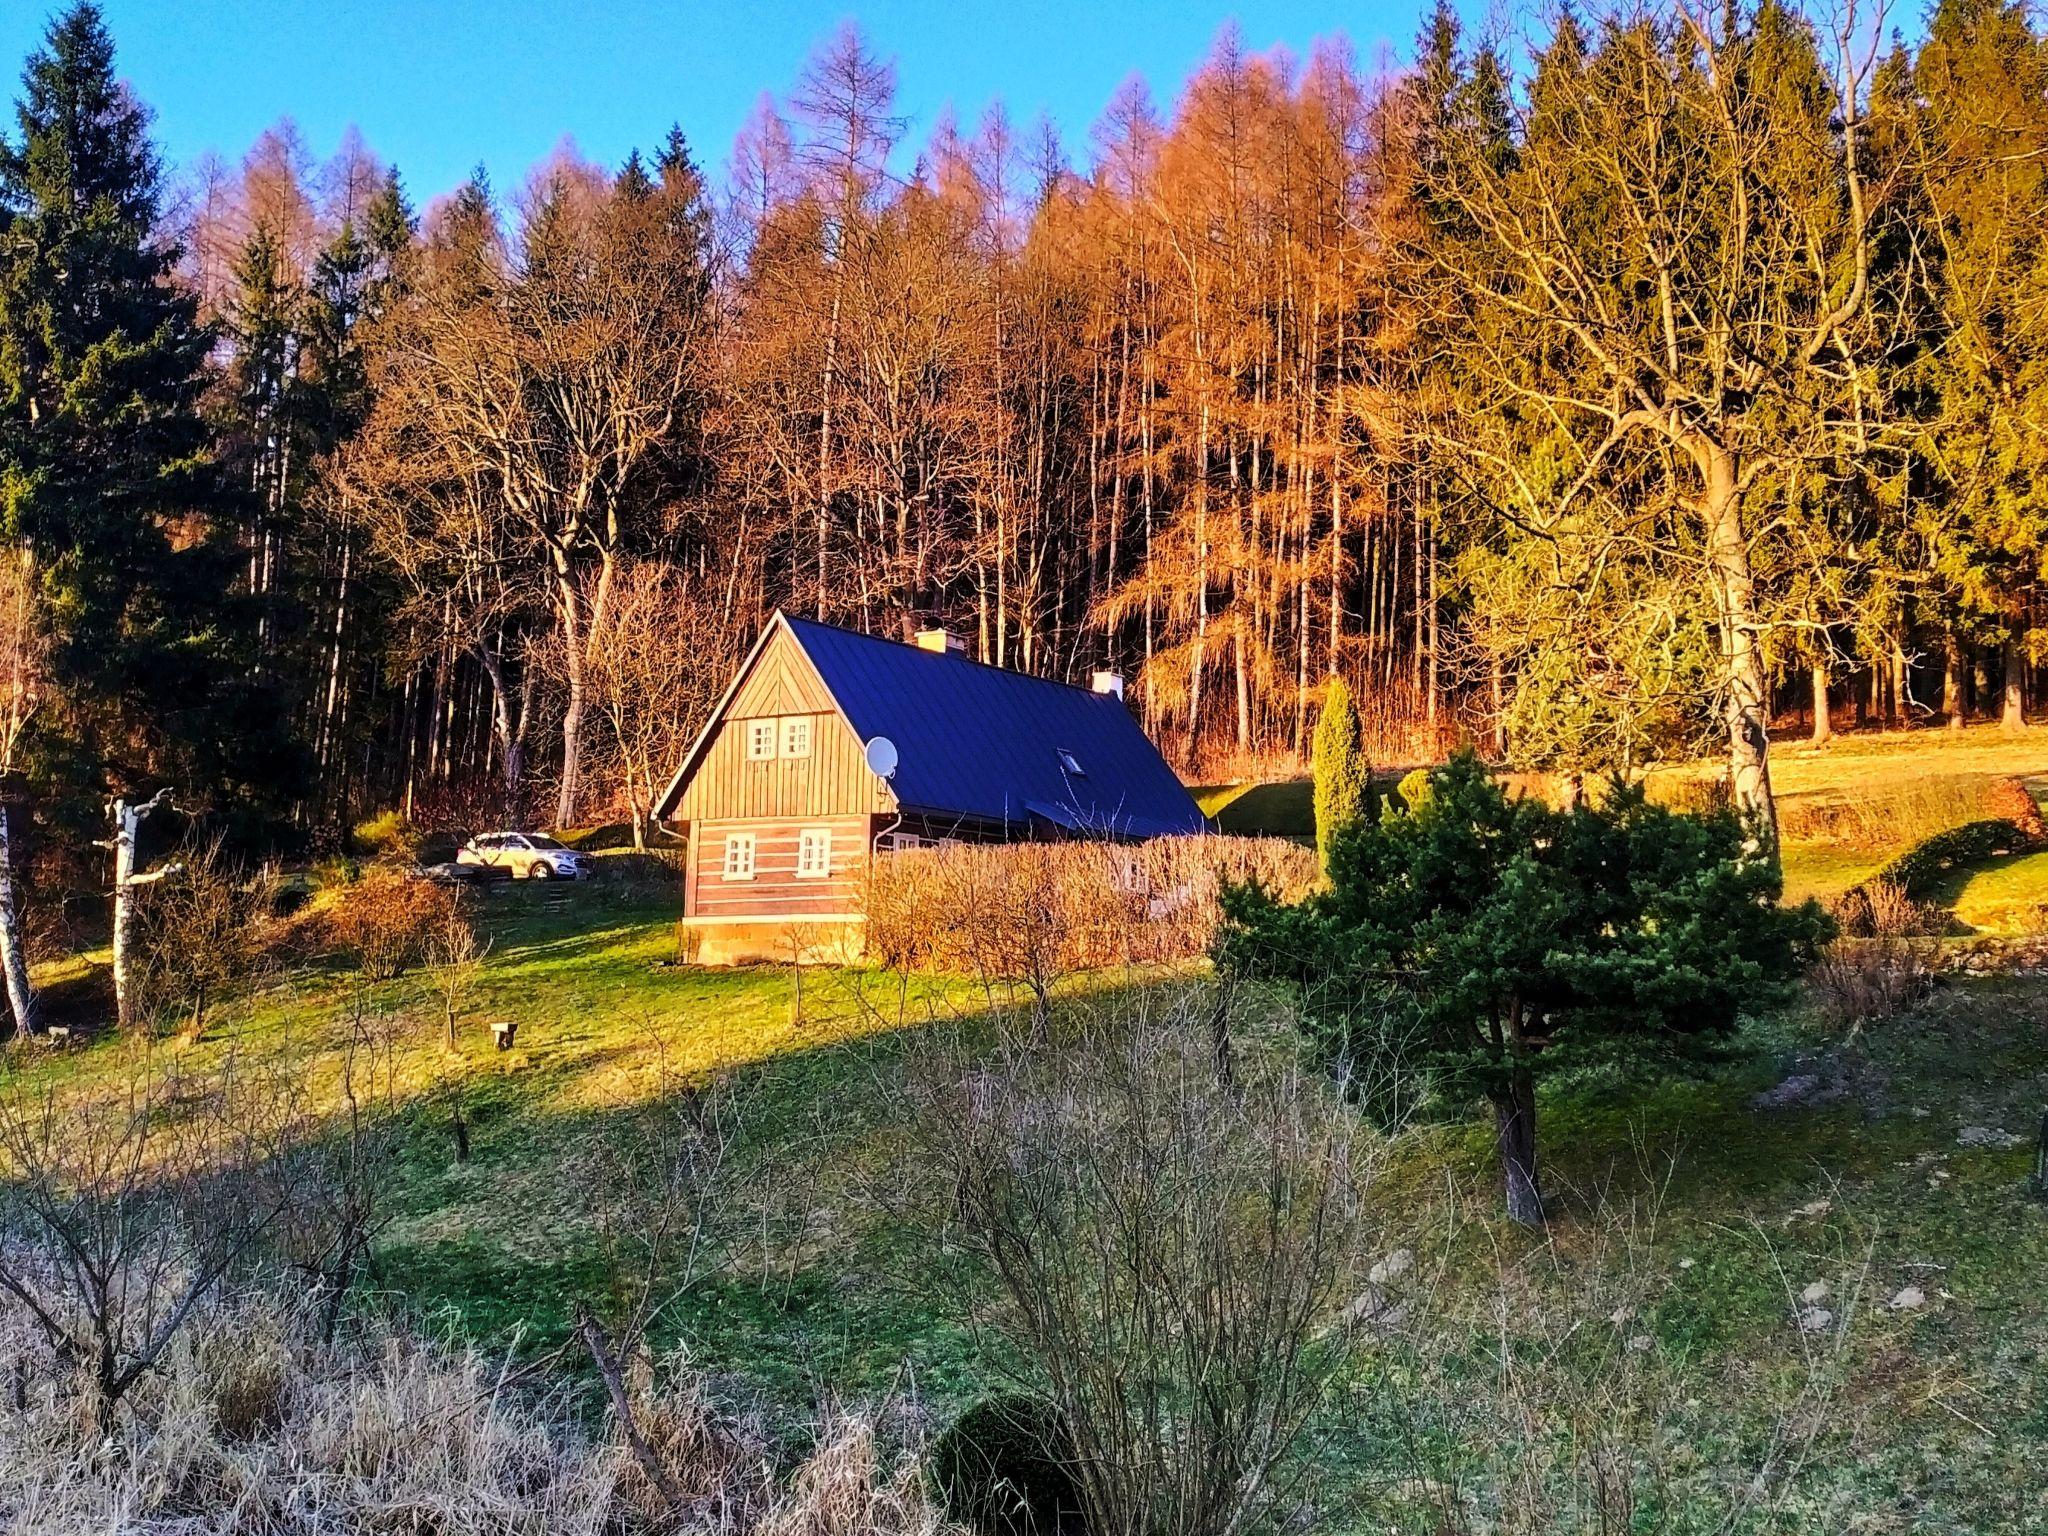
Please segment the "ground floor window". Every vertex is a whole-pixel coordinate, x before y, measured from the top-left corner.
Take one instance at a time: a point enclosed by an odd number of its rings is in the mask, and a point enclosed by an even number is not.
[[[829,875],[830,869],[832,835],[829,828],[805,828],[800,833],[796,873],[799,878],[823,878]]]
[[[753,833],[732,833],[725,838],[722,872],[723,878],[730,880],[750,880],[754,878],[756,839]]]

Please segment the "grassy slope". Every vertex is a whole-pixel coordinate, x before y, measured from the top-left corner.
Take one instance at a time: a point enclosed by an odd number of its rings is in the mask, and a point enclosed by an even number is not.
[[[1572,1310],[1625,1285],[1653,1351],[1639,1358],[1672,1375],[1695,1441],[1739,1460],[1772,1425],[1753,1405],[1807,1368],[1817,1348],[1789,1326],[1790,1292],[1825,1280],[1847,1325],[1816,1496],[1901,1514],[1870,1529],[2022,1529],[2015,1502],[2048,1480],[2048,1312],[2036,1279],[2048,1265],[2048,1215],[2026,1187],[2031,1151],[1959,1146],[1960,1129],[1984,1124],[2029,1137],[2048,1095],[2048,984],[2024,978],[1946,988],[1918,1015],[1841,1039],[1800,1018],[1757,1028],[1723,1070],[1703,1081],[1548,1087],[1541,1140],[1560,1219],[1540,1240],[1499,1221],[1486,1126],[1456,1117],[1403,1138],[1383,1189],[1446,1329],[1468,1327],[1483,1365],[1494,1301],[1510,1286],[1535,1313]],[[941,1405],[969,1396],[988,1366],[934,1278],[943,1256],[895,1214],[883,1176],[901,1132],[902,1017],[970,1029],[986,999],[963,987],[905,990],[870,972],[811,973],[799,1015],[782,971],[675,971],[668,901],[619,904],[597,889],[492,890],[484,924],[492,940],[454,1058],[440,1048],[437,1001],[419,977],[371,988],[368,1007],[405,1025],[398,1077],[413,1105],[397,1217],[380,1250],[378,1281],[394,1298],[461,1332],[532,1350],[562,1336],[572,1296],[601,1284],[603,1260],[588,1218],[589,1156],[631,1107],[685,1074],[725,1069],[742,1082],[750,1179],[770,1242],[738,1272],[693,1295],[675,1322],[699,1362],[732,1370],[773,1404],[806,1405],[820,1390],[871,1391],[911,1378]],[[2048,743],[1919,738],[1779,758],[1787,796],[1852,794],[1937,773],[2016,773],[2048,756]],[[253,1002],[231,1024],[248,1045],[305,1050],[317,1081],[346,1035],[347,990],[336,977],[303,976]],[[1329,1454],[1378,1481],[1389,1382],[1370,1358]],[[2027,857],[1965,883],[1957,902],[2001,900],[2048,877],[2048,863]],[[122,1047],[109,1041],[61,1058],[20,1058],[12,1070],[25,1078],[112,1072]],[[1828,1084],[1817,1102],[1756,1110],[1751,1095],[1798,1069]],[[455,1165],[444,1106],[449,1083],[460,1083],[476,1128],[471,1163]],[[483,1026],[494,1017],[520,1020],[519,1049],[493,1053]],[[1908,1282],[1926,1290],[1926,1308],[1892,1313],[1882,1303]],[[1368,1524],[1372,1496],[1363,1490],[1331,1528]]]

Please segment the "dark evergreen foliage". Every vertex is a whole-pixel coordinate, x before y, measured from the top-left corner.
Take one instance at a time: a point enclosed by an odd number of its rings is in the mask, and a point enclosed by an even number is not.
[[[1282,980],[1299,992],[1304,1027],[1330,1059],[1360,1072],[1414,1072],[1451,1100],[1485,1098],[1497,1108],[1513,1214],[1541,1219],[1534,1141],[1535,1085],[1542,1075],[1567,1069],[1649,1069],[1697,1059],[1735,1026],[1739,1015],[1776,1005],[1831,927],[1816,905],[1783,908],[1778,871],[1734,815],[1684,816],[1648,803],[1640,790],[1615,786],[1605,803],[1558,811],[1531,797],[1513,797],[1468,753],[1432,774],[1431,790],[1411,812],[1389,806],[1377,822],[1359,822],[1334,842],[1328,890],[1291,907],[1252,887],[1228,892],[1219,960],[1239,975]]]

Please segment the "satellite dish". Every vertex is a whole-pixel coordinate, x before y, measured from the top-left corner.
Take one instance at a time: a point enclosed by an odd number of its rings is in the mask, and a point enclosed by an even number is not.
[[[883,780],[892,779],[899,765],[899,755],[895,744],[887,737],[878,735],[866,743],[863,756],[870,771]]]

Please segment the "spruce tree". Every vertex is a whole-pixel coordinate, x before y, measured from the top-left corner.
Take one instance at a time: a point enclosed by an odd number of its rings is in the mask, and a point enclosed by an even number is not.
[[[13,136],[0,135],[0,533],[34,562],[52,618],[51,695],[40,753],[28,774],[52,812],[78,826],[92,822],[106,793],[169,780],[199,798],[217,792],[241,813],[293,773],[275,708],[247,661],[247,617],[230,602],[241,500],[219,474],[201,401],[213,337],[189,292],[172,280],[179,250],[158,234],[159,172],[144,110],[115,79],[112,42],[95,5],[80,2],[54,20],[25,70]]]
[[[1319,857],[1326,872],[1330,869],[1331,851],[1337,836],[1367,816],[1370,772],[1362,749],[1360,721],[1348,686],[1341,676],[1331,679],[1312,739],[1313,804]]]

